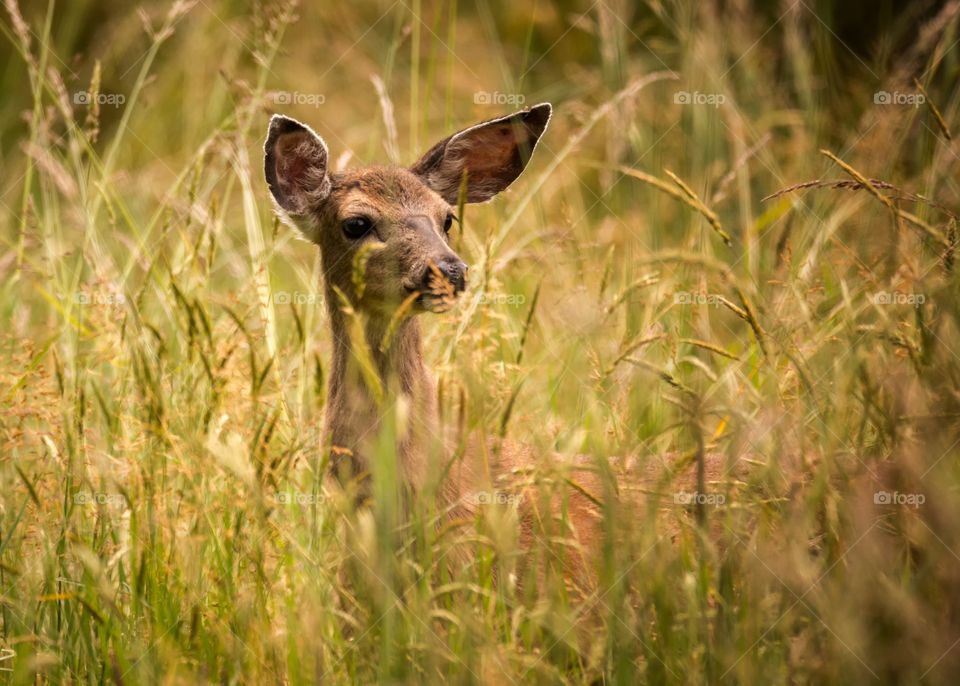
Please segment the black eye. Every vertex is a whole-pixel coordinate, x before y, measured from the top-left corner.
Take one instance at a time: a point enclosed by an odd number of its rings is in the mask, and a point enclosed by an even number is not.
[[[454,217],[452,213],[447,215],[444,221],[443,229],[445,233],[449,233],[453,223]]]
[[[343,232],[347,238],[354,240],[361,238],[369,232],[373,226],[373,222],[367,217],[358,216],[349,218],[342,222],[342,228]]]

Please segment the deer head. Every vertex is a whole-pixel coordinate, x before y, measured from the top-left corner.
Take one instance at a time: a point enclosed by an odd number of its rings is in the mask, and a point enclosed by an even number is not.
[[[523,171],[551,116],[551,105],[541,104],[515,114],[477,124],[441,140],[409,168],[370,166],[338,172],[329,169],[329,151],[324,141],[308,126],[285,116],[273,115],[265,144],[265,176],[280,216],[320,247],[327,287],[336,287],[351,300],[352,306],[372,316],[394,311],[398,304],[417,293],[414,311],[442,310],[466,287],[467,265],[450,247],[449,238],[461,187],[465,182],[465,201],[472,204],[487,201],[508,187]],[[362,249],[367,250],[363,294],[359,298],[351,282],[355,255]]]
[[[320,247],[332,332],[333,352],[326,409],[326,435],[333,454],[332,470],[343,481],[368,472],[372,437],[381,420],[380,393],[355,362],[354,341],[338,299],[346,296],[352,309],[364,315],[366,340],[384,387],[394,388],[410,399],[409,428],[397,449],[403,482],[410,485],[422,484],[428,471],[424,456],[438,442],[433,382],[423,363],[419,327],[414,317],[405,317],[395,331],[392,345],[384,347],[383,337],[399,305],[409,300],[407,313],[444,310],[466,286],[467,266],[451,248],[449,237],[461,191],[467,203],[485,202],[509,186],[521,174],[550,118],[551,105],[542,104],[517,113],[470,127],[440,141],[409,168],[371,166],[343,171],[330,170],[327,144],[306,125],[278,114],[271,119],[265,146],[265,176],[280,217]],[[353,287],[354,268],[364,260],[364,288]]]

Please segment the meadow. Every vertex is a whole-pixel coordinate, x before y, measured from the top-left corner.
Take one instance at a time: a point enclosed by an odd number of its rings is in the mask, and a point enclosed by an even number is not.
[[[955,254],[960,204],[960,1],[890,3],[559,0],[554,2],[367,0],[350,3],[243,0],[5,0],[0,28],[0,524],[0,684],[526,683],[953,684],[960,675],[960,287]],[[427,492],[407,516],[392,506],[394,443],[387,434],[375,458],[376,500],[360,510],[330,495],[322,427],[330,345],[318,250],[276,219],[261,170],[267,121],[277,111],[310,124],[327,141],[333,165],[410,164],[435,141],[465,126],[542,102],[554,103],[553,118],[527,171],[494,203],[465,206],[451,241],[470,266],[468,289],[448,313],[422,316],[443,421],[470,435],[510,438],[551,456],[587,455],[614,473],[625,458],[667,475],[628,508],[607,503],[597,588],[581,599],[558,573],[521,585],[503,572],[525,558],[549,561],[568,543],[563,532],[521,549],[508,502],[499,527],[440,526]],[[678,483],[702,464],[706,452],[724,454],[728,477],[683,490]],[[458,546],[472,549],[471,562],[452,568],[442,562]]]

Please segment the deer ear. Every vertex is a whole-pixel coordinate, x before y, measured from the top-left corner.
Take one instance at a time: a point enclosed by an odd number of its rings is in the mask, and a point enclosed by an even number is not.
[[[274,115],[270,121],[264,148],[265,153],[264,168],[265,177],[272,195],[279,207],[293,217],[304,217],[324,200],[330,192],[331,184],[327,170],[328,164],[328,148],[322,139],[309,127],[293,119],[280,115]]]
[[[471,203],[484,202],[507,188],[522,172],[529,160],[538,141],[546,128],[553,109],[549,103],[543,103],[511,115],[481,123],[461,131],[439,142],[411,167],[412,171],[423,179],[425,183],[451,204],[458,202],[459,190],[464,172],[467,177],[466,201]]]

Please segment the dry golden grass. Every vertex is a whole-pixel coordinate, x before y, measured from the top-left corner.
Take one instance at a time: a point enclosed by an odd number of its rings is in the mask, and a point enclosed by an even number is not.
[[[960,4],[913,5],[875,34],[869,50],[844,45],[843,8],[830,2],[764,5],[696,3],[399,3],[151,2],[139,14],[120,2],[7,3],[3,22],[0,314],[0,678],[11,683],[822,683],[955,683],[960,669],[960,286],[954,263],[960,195],[957,141]],[[636,509],[608,506],[604,522],[618,540],[605,548],[594,593],[586,602],[569,594],[558,573],[519,587],[499,572],[565,554],[565,531],[520,550],[508,502],[499,527],[440,527],[428,492],[405,518],[384,498],[360,513],[325,492],[321,429],[329,343],[316,251],[274,220],[259,168],[268,113],[281,110],[316,127],[339,164],[412,160],[433,141],[463,125],[519,107],[519,98],[553,101],[557,112],[530,168],[505,198],[463,211],[453,244],[471,267],[468,289],[447,312],[423,316],[445,423],[459,431],[523,441],[543,453],[594,455],[598,468],[661,465],[669,472],[694,469],[700,448],[750,462],[742,479],[712,482],[697,496],[666,479]],[[391,494],[392,420],[378,455],[379,494]],[[473,562],[453,570],[442,561],[462,546],[475,552]]]

